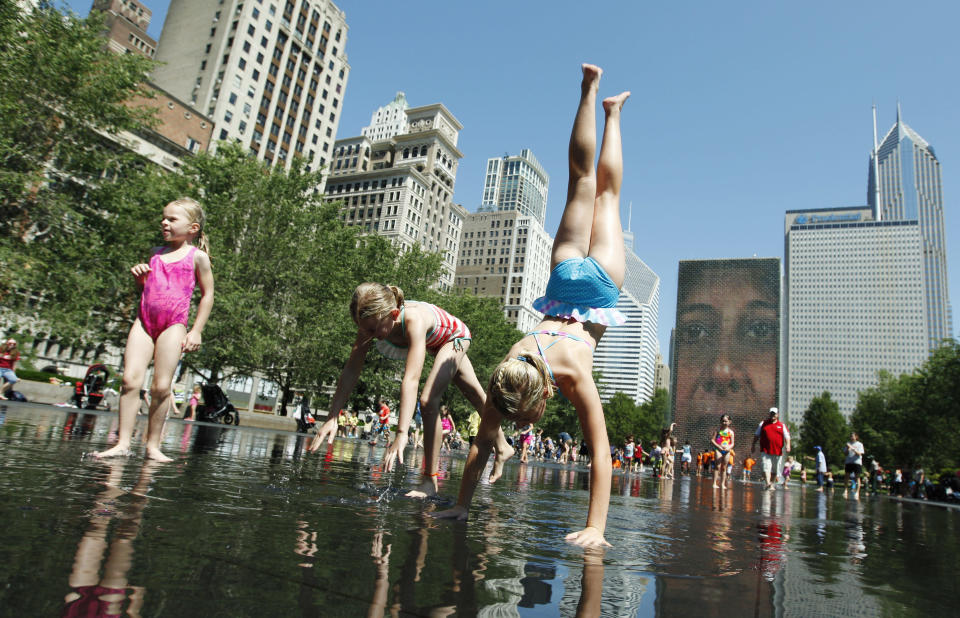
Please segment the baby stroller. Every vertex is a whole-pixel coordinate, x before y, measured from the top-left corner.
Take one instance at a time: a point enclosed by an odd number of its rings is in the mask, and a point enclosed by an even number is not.
[[[76,383],[75,391],[72,397],[73,404],[78,408],[94,410],[103,404],[106,410],[110,411],[110,404],[104,402],[104,388],[109,378],[109,371],[105,365],[97,363],[88,367],[84,379]]]
[[[305,395],[302,398],[293,415],[293,417],[297,423],[297,431],[300,433],[308,433],[311,428],[315,427],[316,421],[310,410],[309,403],[309,397]]]
[[[197,407],[197,414],[199,420],[208,422],[239,425],[239,413],[228,399],[222,389],[216,383],[206,383],[201,386],[203,403]]]

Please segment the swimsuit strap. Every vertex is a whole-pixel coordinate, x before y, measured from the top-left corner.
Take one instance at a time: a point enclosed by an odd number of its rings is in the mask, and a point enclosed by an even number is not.
[[[536,334],[541,334],[553,336],[558,338],[543,349],[547,349],[558,342],[563,339],[569,339],[575,341],[581,342],[588,346],[592,351],[593,347],[587,340],[564,331],[543,330],[527,333],[527,335],[533,335],[536,340]]]
[[[537,333],[531,333],[535,341],[540,355],[549,373],[551,381],[556,385],[556,380],[553,372],[545,355],[546,348],[542,347],[538,337],[537,338]],[[548,344],[547,348],[551,347]]]
[[[400,307],[400,314],[401,332],[404,339],[406,339],[405,330],[405,305]]]

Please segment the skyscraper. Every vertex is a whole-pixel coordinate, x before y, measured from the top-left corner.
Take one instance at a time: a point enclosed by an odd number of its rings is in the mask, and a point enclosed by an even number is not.
[[[600,387],[602,400],[607,401],[616,392],[626,393],[637,405],[651,399],[655,390],[656,364],[659,353],[657,337],[660,291],[660,278],[633,252],[633,233],[624,231],[626,268],[624,283],[616,308],[627,317],[627,322],[620,326],[607,328],[596,350],[594,357],[594,370],[601,372]]]
[[[549,183],[549,177],[533,154],[529,149],[523,149],[518,156],[505,155],[501,158],[488,158],[482,202],[477,212],[485,212],[513,210],[532,217],[543,227]]]
[[[931,145],[902,121],[898,105],[897,120],[871,155],[868,179],[868,202],[877,220],[918,221],[921,234],[923,267],[924,302],[928,349],[932,350],[940,345],[942,339],[952,337],[952,318],[948,287],[946,249],[940,164]]]
[[[330,175],[326,184],[326,199],[344,201],[340,216],[346,224],[360,226],[366,232],[388,237],[397,247],[405,250],[416,244],[429,251],[443,254],[442,273],[437,287],[445,291],[452,287],[466,209],[452,201],[458,165],[463,155],[456,147],[462,124],[440,103],[421,107],[404,109],[406,131],[378,141],[359,136],[337,140],[332,154]]]
[[[347,33],[345,15],[331,0],[171,0],[155,57],[161,63],[154,72],[154,82],[181,100],[203,111],[216,123],[215,140],[237,140],[266,163],[288,166],[295,155],[305,158],[314,170],[330,161],[350,67],[345,52]]]
[[[533,301],[545,292],[550,270],[552,240],[537,220],[533,217],[514,210],[503,211],[471,213],[466,216],[457,264],[455,285],[459,289],[467,290],[478,296],[496,298],[502,303],[507,320],[516,324],[518,329],[528,333],[542,320],[542,314],[533,309]]]
[[[920,226],[916,220],[873,220],[873,209],[868,206],[786,212],[785,224],[785,271],[784,296],[782,417],[799,424],[811,399],[827,390],[847,418],[856,406],[858,391],[876,385],[878,371],[885,370],[895,375],[912,371],[922,364],[928,353],[924,304],[923,257]]]
[[[117,141],[130,150],[165,169],[172,171],[181,166],[184,158],[191,154],[208,150],[213,129],[212,120],[155,84],[147,82],[143,86],[152,96],[137,96],[126,103],[132,107],[149,107],[155,109],[157,124],[149,128],[143,128],[136,132],[124,131],[115,136]],[[147,33],[152,15],[151,11],[138,0],[95,0],[90,11],[103,15],[108,48],[118,54],[134,53],[150,58],[155,57],[156,43]]]
[[[372,141],[379,141],[388,139],[407,132],[407,117],[406,110],[410,107],[403,92],[398,92],[393,100],[387,104],[378,108],[372,115],[370,125],[361,129],[361,135]]]

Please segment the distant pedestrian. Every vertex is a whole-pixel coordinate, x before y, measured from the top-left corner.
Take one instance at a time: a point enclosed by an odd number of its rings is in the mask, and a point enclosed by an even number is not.
[[[15,368],[16,364],[21,358],[18,348],[18,342],[14,339],[9,337],[0,349],[0,382],[2,382],[2,386],[0,386],[0,400],[6,400],[14,385],[19,380],[15,372]]]
[[[862,459],[864,452],[863,444],[859,441],[856,432],[852,432],[849,440],[844,448],[846,454],[845,467],[846,482],[844,492],[844,498],[848,497],[850,489],[854,490],[854,499],[859,501],[860,487],[860,476],[862,472]]]

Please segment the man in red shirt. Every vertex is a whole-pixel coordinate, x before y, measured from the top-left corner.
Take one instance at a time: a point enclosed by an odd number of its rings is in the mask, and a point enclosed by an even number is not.
[[[782,454],[790,452],[790,435],[787,427],[779,419],[779,414],[776,406],[769,409],[769,415],[767,419],[760,423],[754,437],[751,449],[751,454],[755,452],[758,441],[761,447],[761,465],[765,481],[765,490],[775,490],[775,484],[772,479],[774,473],[780,473]]]

